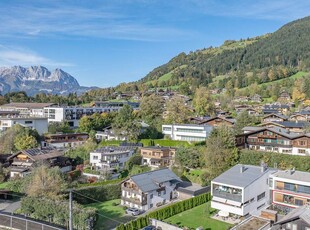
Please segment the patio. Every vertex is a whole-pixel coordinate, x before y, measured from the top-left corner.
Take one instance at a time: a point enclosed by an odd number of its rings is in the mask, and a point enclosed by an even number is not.
[[[239,218],[231,216],[226,216],[228,217],[220,216],[217,212],[215,215],[211,216],[211,218],[217,220],[228,223],[234,225],[240,223],[241,221],[240,216]]]

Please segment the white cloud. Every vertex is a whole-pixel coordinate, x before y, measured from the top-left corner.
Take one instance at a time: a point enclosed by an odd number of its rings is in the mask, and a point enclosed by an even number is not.
[[[59,62],[49,59],[38,54],[34,52],[33,51],[15,47],[8,47],[1,45],[0,46],[0,66],[5,66],[22,65],[26,66],[33,65],[43,65],[49,67],[64,67],[75,66],[71,63],[67,63]]]

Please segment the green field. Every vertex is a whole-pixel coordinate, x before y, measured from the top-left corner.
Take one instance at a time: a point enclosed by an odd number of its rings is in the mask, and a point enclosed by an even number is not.
[[[218,229],[227,229],[233,225],[230,225],[230,224],[216,220],[210,218],[210,214],[207,211],[206,204],[203,204],[192,209],[188,210],[164,220],[165,222],[180,226],[181,227],[188,227],[191,229],[195,229],[201,226],[205,229],[217,230]],[[214,210],[210,209],[212,214],[213,214]],[[210,208],[210,202],[206,203],[208,204]]]
[[[295,80],[299,78],[304,77],[307,73],[308,75],[308,72],[300,71],[295,74],[287,78],[280,79],[275,81],[268,82],[260,84],[259,86],[267,86],[271,84],[278,83],[280,83],[288,79],[292,79]]]
[[[7,186],[9,182],[2,182],[4,183],[0,183],[0,189],[5,189]]]
[[[112,200],[100,203],[94,203],[86,205],[84,206],[89,207],[93,207],[98,209],[98,219],[96,223],[95,229],[106,230],[112,229],[122,223],[125,223],[135,218],[129,215],[125,215],[125,211],[122,206],[119,205],[120,203],[120,199],[115,199],[117,200]],[[118,205],[114,205],[112,204],[118,204]]]

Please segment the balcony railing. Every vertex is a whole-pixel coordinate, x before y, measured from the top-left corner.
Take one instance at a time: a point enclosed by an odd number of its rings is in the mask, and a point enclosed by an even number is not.
[[[276,185],[276,189],[279,190],[284,191],[288,191],[300,194],[302,195],[303,194],[309,196],[310,194],[310,193],[303,192],[298,190],[299,189],[290,189],[277,186]]]
[[[240,194],[233,194],[222,191],[217,190],[213,190],[213,196],[219,197],[222,198],[229,200],[238,201],[238,202],[242,202],[242,195]]]
[[[288,148],[292,148],[292,144],[287,145],[285,144],[274,143],[260,142],[248,142],[249,145],[255,145],[264,146],[279,147]]]
[[[122,196],[121,199],[128,202],[139,205],[146,205],[147,203],[147,199],[146,197],[141,201],[139,198],[129,197]]]

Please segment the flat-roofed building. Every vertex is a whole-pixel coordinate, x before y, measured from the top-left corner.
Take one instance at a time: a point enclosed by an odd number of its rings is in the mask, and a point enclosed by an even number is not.
[[[242,165],[237,164],[211,181],[211,195],[212,193],[211,207],[227,213],[235,214],[239,216],[244,216],[258,212],[260,209],[268,204],[269,196],[269,192],[268,179],[270,174],[275,171],[265,166]]]
[[[310,173],[308,172],[297,171],[293,169],[292,170],[278,171],[270,175],[269,182],[271,190],[271,199],[273,204],[284,207],[290,210],[291,209],[299,207],[304,205],[310,201]]]
[[[165,167],[169,167],[174,161],[176,149],[174,148],[166,147],[154,146],[151,146],[147,147],[141,147],[140,150],[142,158],[142,163],[149,166],[153,168]]]
[[[173,140],[177,140],[194,142],[205,141],[213,129],[213,127],[209,125],[204,125],[184,124],[176,124],[172,125],[162,125],[162,130],[163,134],[167,135]]]
[[[3,131],[5,131],[15,125],[18,124],[24,127],[37,130],[37,132],[41,135],[48,132],[48,122],[47,118],[43,117],[39,117],[19,116],[14,116],[12,117],[0,117],[0,132]]]
[[[106,146],[108,147],[103,147],[90,152],[90,164],[95,167],[96,170],[106,169],[111,170],[109,169],[123,168],[125,164],[125,162],[129,160],[129,159],[135,152],[136,147],[134,146],[122,146],[118,147],[114,146]]]
[[[20,115],[31,116],[41,117],[45,116],[44,109],[44,107],[55,105],[55,103],[33,103],[29,102],[25,103],[14,103],[5,104],[0,106],[0,111],[16,111],[20,113]]]

